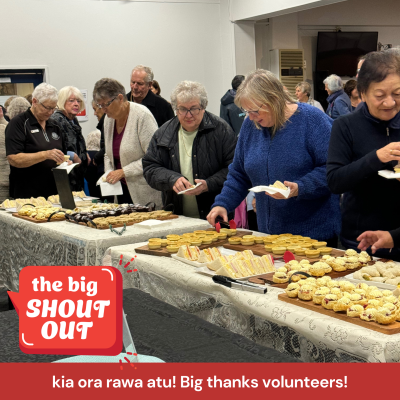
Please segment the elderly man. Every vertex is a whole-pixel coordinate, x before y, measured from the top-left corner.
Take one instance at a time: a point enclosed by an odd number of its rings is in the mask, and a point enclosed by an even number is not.
[[[170,104],[163,98],[155,94],[150,90],[153,82],[154,76],[151,68],[141,65],[137,65],[132,71],[130,85],[131,91],[126,94],[128,101],[141,104],[147,107],[153,115],[159,127],[160,127],[166,122],[174,117],[174,113]]]
[[[148,184],[153,188],[163,192],[163,206],[173,204],[175,214],[196,218],[205,219],[210,210],[215,198],[221,191],[227,176],[229,166],[233,159],[237,140],[236,135],[228,124],[220,118],[206,111],[206,107],[208,103],[207,94],[204,86],[197,82],[183,81],[177,85],[171,96],[171,102],[178,115],[156,131],[151,141],[146,154],[142,159],[144,176]],[[182,195],[177,194],[191,188]],[[192,190],[195,184],[200,185]]]

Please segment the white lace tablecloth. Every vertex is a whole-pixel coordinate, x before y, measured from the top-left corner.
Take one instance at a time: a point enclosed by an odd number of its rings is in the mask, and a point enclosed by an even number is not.
[[[132,226],[128,226],[122,236],[117,235],[109,230],[99,230],[63,221],[36,224],[32,222],[13,217],[11,213],[0,211],[0,230],[1,234],[0,247],[0,286],[6,286],[9,290],[18,291],[19,285],[18,279],[20,270],[26,266],[33,265],[53,265],[57,266],[76,265],[100,265],[105,252],[109,247],[146,241],[152,237],[161,237],[171,233],[182,234],[188,232],[210,228],[207,221],[180,216],[178,219],[171,220],[171,224],[156,228],[148,229]]]
[[[276,297],[283,291],[277,288],[269,287],[268,293],[264,295],[230,289],[214,283],[210,277],[196,272],[196,268],[171,258],[150,256],[139,254],[127,269],[122,268],[136,255],[134,248],[144,244],[113,247],[107,251],[104,261],[120,269],[123,276],[124,288],[138,288],[161,300],[188,312],[193,313],[217,325],[249,338],[260,344],[279,350],[307,362],[400,362],[400,334],[387,335],[282,302]],[[123,264],[119,267],[119,256],[123,254]],[[126,273],[133,266],[138,272]]]

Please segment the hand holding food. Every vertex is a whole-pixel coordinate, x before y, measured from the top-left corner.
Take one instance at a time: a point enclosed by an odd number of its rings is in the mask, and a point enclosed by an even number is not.
[[[63,163],[64,161],[64,155],[60,150],[56,149],[51,149],[53,150],[48,150],[43,152],[46,160],[52,160],[59,164]]]
[[[195,181],[196,185],[199,183],[201,182],[202,184],[196,188],[187,192],[183,193],[186,195],[195,196],[207,191],[208,191],[208,187],[206,181],[201,179],[196,179]],[[195,186],[195,185],[192,185],[193,189]]]
[[[177,193],[181,192],[190,188],[193,186],[185,177],[180,177],[175,183],[173,187],[173,190]]]
[[[288,188],[290,189],[290,193],[288,197],[286,198],[283,194],[279,193],[271,194],[264,192],[269,196],[275,199],[285,199],[297,196],[298,194],[298,184],[294,182],[284,181],[284,184],[281,183],[283,182],[277,181],[272,185],[269,185],[272,187],[281,189],[285,190]]]
[[[391,161],[400,161],[400,142],[392,142],[386,146],[376,151],[377,156],[382,163],[387,163]]]
[[[360,235],[357,239],[361,243],[358,245],[358,249],[365,250],[371,246],[372,253],[375,253],[377,249],[384,248],[393,248],[394,244],[393,239],[391,235],[388,231],[367,231]]]

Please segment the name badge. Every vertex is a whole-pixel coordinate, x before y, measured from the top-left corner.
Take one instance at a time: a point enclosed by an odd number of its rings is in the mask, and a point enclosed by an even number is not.
[[[37,133],[40,131],[37,129],[33,129],[35,130],[31,130],[31,133]]]

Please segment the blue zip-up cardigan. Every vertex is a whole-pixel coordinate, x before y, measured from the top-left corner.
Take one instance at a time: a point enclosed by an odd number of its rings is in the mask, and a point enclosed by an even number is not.
[[[297,182],[299,189],[299,196],[284,200],[276,200],[263,193],[256,193],[258,231],[270,234],[291,233],[310,237],[320,240],[328,240],[340,232],[340,219],[339,196],[331,193],[327,185],[326,174],[326,164],[332,120],[317,108],[300,102],[297,110],[272,139],[268,128],[257,129],[252,121],[247,117],[241,128],[233,162],[229,167],[229,173],[221,194],[216,197],[213,207],[220,206],[231,212],[238,206],[248,193],[248,189],[254,186],[274,184],[275,180]]]

